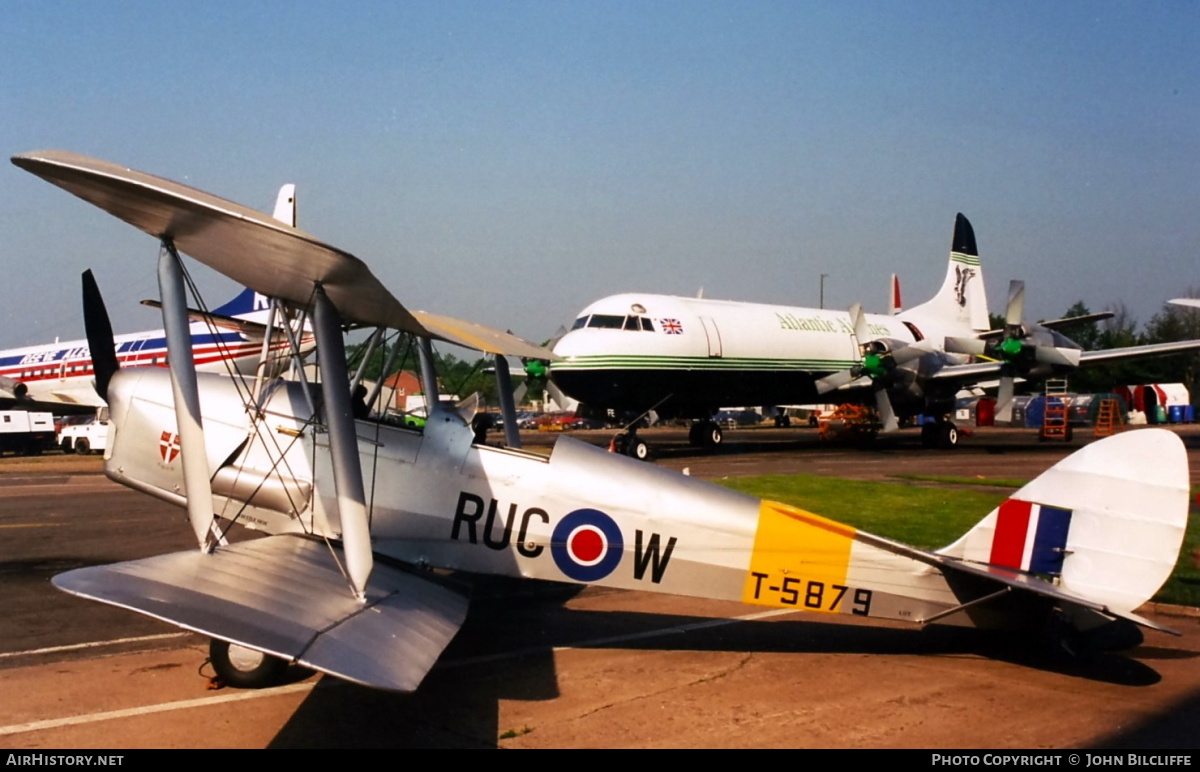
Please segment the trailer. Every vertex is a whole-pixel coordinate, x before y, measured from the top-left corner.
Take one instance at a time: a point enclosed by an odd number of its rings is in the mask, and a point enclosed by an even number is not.
[[[10,452],[20,455],[36,455],[54,446],[55,439],[54,420],[52,414],[47,412],[32,412],[21,410],[0,411],[0,454]]]

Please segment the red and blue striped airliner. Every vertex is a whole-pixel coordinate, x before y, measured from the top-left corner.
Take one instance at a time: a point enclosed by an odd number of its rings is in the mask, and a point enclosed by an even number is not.
[[[46,404],[51,410],[54,404],[81,406],[99,406],[104,404],[93,388],[93,366],[87,340],[78,340],[0,351],[0,399]],[[212,321],[198,321],[191,324],[193,355],[198,370],[211,372],[253,374],[259,360],[269,307],[267,298],[246,288],[231,301],[213,310]],[[161,329],[117,336],[114,341],[121,367],[157,366],[165,367],[167,363],[165,332]],[[284,350],[288,344],[282,339],[272,344],[272,351]]]

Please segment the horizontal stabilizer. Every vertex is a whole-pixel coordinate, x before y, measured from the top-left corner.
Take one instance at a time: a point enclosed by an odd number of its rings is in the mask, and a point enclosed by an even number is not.
[[[1108,604],[1085,597],[1078,593],[1069,591],[1045,579],[1024,571],[988,564],[971,562],[939,552],[930,552],[860,531],[854,536],[858,540],[884,550],[938,568],[946,575],[957,573],[969,575],[990,581],[998,586],[1050,598],[1062,603],[1077,606],[1118,618],[1122,618],[1142,626],[1179,636],[1177,631],[1129,611],[1115,608]]]
[[[188,308],[187,313],[190,320],[194,322],[201,322],[218,328],[232,330],[250,337],[262,338],[266,333],[266,324],[223,315],[212,312],[206,312],[196,309]],[[160,301],[151,299],[143,299],[140,304],[152,308],[161,309],[162,305]]]
[[[338,547],[296,536],[273,536],[222,547],[208,555],[195,550],[122,563],[74,570],[54,577],[55,586],[69,593],[135,611],[200,633],[256,649],[341,678],[372,687],[400,691],[414,691],[461,626],[469,604],[464,596],[430,579],[377,563],[366,589],[366,605],[355,600],[337,564],[345,562]]]

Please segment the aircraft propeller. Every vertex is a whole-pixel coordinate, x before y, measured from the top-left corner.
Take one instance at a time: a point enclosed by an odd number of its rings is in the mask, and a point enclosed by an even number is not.
[[[1010,422],[1015,392],[1015,378],[1049,371],[1056,367],[1074,368],[1079,364],[1081,352],[1079,348],[1061,344],[1071,342],[1064,337],[1038,324],[1027,324],[1023,321],[1024,281],[1014,280],[1010,284],[1003,334],[999,339],[948,337],[945,342],[946,351],[952,353],[983,355],[1000,361],[1002,366],[997,399],[997,420]]]
[[[847,370],[839,371],[816,381],[818,394],[826,394],[866,376],[871,381],[877,408],[885,433],[898,430],[899,425],[888,390],[895,380],[896,370],[901,366],[931,352],[930,348],[924,343],[903,344],[894,347],[888,339],[869,339],[870,329],[860,304],[855,303],[849,310],[854,330],[853,337],[860,351],[861,361]]]
[[[82,297],[86,335],[93,364],[96,392],[103,400],[108,401],[108,387],[113,375],[119,368],[119,362],[116,355],[114,334],[103,299],[91,269],[82,273]]]

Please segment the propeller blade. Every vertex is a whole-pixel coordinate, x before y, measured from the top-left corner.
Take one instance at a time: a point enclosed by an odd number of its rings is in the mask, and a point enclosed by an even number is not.
[[[877,388],[875,392],[876,405],[881,419],[883,433],[888,433],[897,431],[899,427],[899,423],[891,404],[890,398],[886,388]]]
[[[932,348],[928,341],[921,341],[916,343],[905,345],[894,350],[891,355],[896,365],[901,365],[919,358],[924,355],[932,352]]]
[[[944,343],[946,353],[981,355],[986,354],[986,341],[977,338],[955,337],[946,337]]]
[[[1022,325],[1023,313],[1024,291],[1024,282],[1020,280],[1012,280],[1010,283],[1008,303],[1006,309],[1006,325],[1010,327],[1019,327]]]
[[[1009,375],[1005,375],[1000,378],[997,400],[996,420],[1007,423],[1012,420],[1015,386],[1013,377]]]
[[[108,386],[113,374],[119,369],[119,362],[116,355],[114,335],[102,296],[90,268],[82,274],[82,295],[86,335],[93,364],[96,390],[101,399],[107,400]]]
[[[816,381],[815,383],[818,394],[826,394],[850,383],[857,380],[858,376],[854,371],[849,369],[835,372]]]

